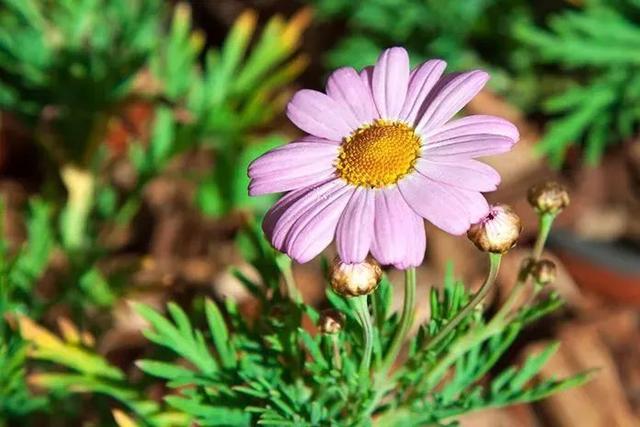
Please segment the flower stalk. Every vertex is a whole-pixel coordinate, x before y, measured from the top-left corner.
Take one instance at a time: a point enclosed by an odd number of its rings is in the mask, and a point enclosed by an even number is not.
[[[540,214],[539,215],[539,230],[538,234],[531,256],[534,261],[539,261],[547,240],[554,221],[557,215],[556,213],[552,212],[545,212]]]
[[[496,315],[496,317],[508,317],[510,311],[513,306],[526,286],[531,276],[531,266],[540,261],[547,240],[554,221],[558,213],[557,211],[539,212],[539,227],[537,237],[529,259],[522,265],[516,282],[502,307]]]
[[[392,366],[398,355],[402,345],[412,325],[415,315],[416,278],[416,271],[415,267],[411,267],[405,270],[405,285],[404,289],[405,293],[404,298],[403,308],[398,328],[387,352],[383,360],[380,370],[381,375],[384,376]]]
[[[373,388],[375,392],[373,396],[368,403],[363,412],[363,419],[369,418],[382,398],[390,388],[390,384],[386,384],[388,371],[390,370],[396,360],[405,339],[413,323],[415,316],[416,276],[416,271],[415,267],[411,267],[405,270],[404,295],[403,309],[401,315],[398,327],[388,350],[375,375]]]
[[[496,253],[489,253],[489,257],[490,267],[488,275],[482,286],[474,296],[471,301],[450,320],[432,339],[428,341],[424,351],[429,351],[438,345],[450,332],[454,330],[463,319],[482,302],[488,293],[493,288],[499,270],[502,254]]]
[[[295,279],[293,275],[292,262],[291,258],[285,255],[278,255],[276,258],[276,263],[282,275],[284,281],[285,289],[286,293],[291,300],[292,301],[297,304],[302,302],[302,297],[298,289]]]
[[[61,176],[68,193],[67,201],[62,218],[62,237],[64,246],[72,250],[76,250],[82,247],[86,230],[88,218],[92,208],[95,186],[95,178],[89,170],[72,165],[65,165],[61,171]]]
[[[363,331],[363,338],[364,344],[363,355],[359,370],[360,383],[363,387],[368,383],[369,379],[372,353],[373,349],[373,324],[368,305],[368,300],[366,295],[349,298],[349,301],[355,312]]]

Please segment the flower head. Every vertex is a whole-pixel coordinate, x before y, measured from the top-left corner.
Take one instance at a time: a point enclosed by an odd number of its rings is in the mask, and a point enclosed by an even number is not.
[[[532,186],[528,191],[527,197],[529,202],[537,212],[544,213],[557,214],[569,205],[570,199],[567,189],[562,185],[554,181],[548,181]]]
[[[251,195],[279,192],[288,192],[266,215],[263,227],[273,246],[300,262],[305,262],[316,256],[335,239],[340,257],[347,263],[360,263],[370,253],[381,263],[403,268],[422,264],[426,245],[423,218],[451,234],[461,235],[490,211],[482,192],[495,190],[500,180],[498,173],[475,158],[509,151],[520,135],[514,125],[498,117],[479,115],[456,119],[452,118],[482,89],[489,75],[481,70],[443,75],[446,64],[440,60],[430,60],[411,70],[407,53],[403,48],[394,47],[383,52],[375,65],[358,72],[352,68],[339,68],[328,79],[325,93],[303,89],[294,95],[287,108],[288,119],[308,134],[298,140],[269,152],[253,162],[249,168]]]
[[[531,270],[531,274],[533,277],[535,282],[541,285],[546,285],[555,281],[557,275],[555,262],[547,259],[543,259],[538,261],[532,266]]]
[[[509,205],[499,204],[491,207],[487,216],[477,223],[471,226],[467,234],[470,240],[482,251],[494,253],[504,253],[511,249],[516,243],[522,229],[521,220]]]
[[[321,333],[329,335],[335,334],[341,331],[344,326],[345,320],[345,315],[341,312],[335,309],[325,309],[320,313],[320,317],[318,322],[318,326]]]
[[[342,262],[337,256],[331,265],[329,275],[331,285],[333,290],[340,295],[350,297],[365,295],[369,294],[377,288],[382,276],[382,270],[378,262],[371,258],[368,258],[362,262],[350,264]]]

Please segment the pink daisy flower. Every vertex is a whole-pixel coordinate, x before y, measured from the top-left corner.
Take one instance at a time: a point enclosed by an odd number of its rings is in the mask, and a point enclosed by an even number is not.
[[[512,123],[498,117],[477,115],[451,120],[481,89],[490,77],[481,70],[443,75],[446,64],[443,60],[429,60],[411,71],[406,49],[395,47],[383,52],[374,67],[367,67],[359,73],[352,68],[339,68],[329,77],[325,93],[305,89],[296,93],[287,107],[287,115],[296,126],[308,134],[296,141],[270,151],[254,161],[249,167],[250,195],[288,191],[266,214],[263,229],[275,248],[299,262],[306,262],[316,256],[335,239],[339,255],[345,263],[362,262],[369,252],[382,264],[391,264],[401,269],[422,264],[425,252],[426,240],[423,218],[450,234],[461,235],[489,213],[489,207],[482,193],[495,190],[501,178],[495,170],[475,158],[509,151],[519,138],[518,130]]]

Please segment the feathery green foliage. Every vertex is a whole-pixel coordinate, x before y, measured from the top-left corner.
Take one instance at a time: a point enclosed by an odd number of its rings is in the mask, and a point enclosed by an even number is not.
[[[30,311],[34,302],[30,295],[34,281],[42,274],[52,249],[50,230],[50,208],[40,200],[34,200],[31,204],[27,217],[27,243],[14,254],[9,253],[8,241],[2,235],[4,227],[4,208],[0,202],[0,367],[0,422],[4,420],[9,422],[36,410],[43,408],[46,402],[46,398],[33,396],[27,387],[26,376],[27,345],[11,325],[15,323],[16,315]]]
[[[516,104],[530,108],[537,87],[529,72],[531,70],[526,53],[519,51],[517,57],[513,57],[514,38],[512,29],[515,22],[531,20],[532,4],[519,0],[455,0],[449,1],[421,0],[306,0],[316,6],[321,20],[330,21],[333,26],[346,28],[337,34],[345,34],[337,40],[327,56],[329,67],[352,66],[359,69],[374,63],[381,50],[391,46],[405,46],[411,54],[413,64],[427,59],[438,58],[446,60],[450,71],[478,68],[490,69],[492,77],[490,86]]]
[[[133,80],[157,42],[161,3],[156,0],[66,0],[51,2],[40,0],[1,0],[0,16],[0,107],[18,113],[32,126],[39,127],[42,142],[54,156],[68,161],[84,163],[88,152],[95,148],[97,133],[105,126],[106,116],[131,91]]]
[[[151,325],[145,335],[153,342],[172,351],[178,359],[173,362],[154,360],[142,360],[138,366],[148,374],[166,381],[177,393],[166,398],[171,406],[190,415],[199,425],[350,425],[369,425],[370,415],[376,415],[376,425],[432,425],[453,421],[457,415],[476,410],[538,400],[558,391],[581,384],[589,378],[588,372],[561,380],[554,379],[531,381],[559,346],[553,342],[541,352],[530,356],[521,365],[495,371],[496,364],[527,324],[559,306],[560,301],[555,293],[519,308],[511,318],[486,316],[480,310],[471,313],[434,348],[426,351],[430,339],[469,302],[470,294],[463,284],[448,275],[441,291],[433,288],[431,296],[431,319],[408,344],[410,351],[406,363],[400,365],[390,378],[378,382],[375,375],[380,353],[389,346],[399,321],[397,314],[390,314],[391,285],[385,278],[371,304],[377,320],[374,338],[375,355],[372,382],[363,389],[357,373],[362,354],[362,337],[356,314],[346,300],[330,291],[327,296],[332,305],[346,315],[346,327],[337,335],[325,335],[302,328],[302,318],[307,317],[316,324],[320,314],[310,306],[294,303],[282,294],[272,274],[279,269],[275,253],[259,244],[250,249],[255,253],[254,264],[263,273],[261,282],[270,284],[265,287],[243,276],[238,276],[263,304],[264,309],[255,319],[246,319],[233,301],[227,299],[223,313],[213,301],[206,300],[204,307],[207,329],[194,328],[183,309],[173,304],[168,305],[169,319],[146,306],[138,306],[137,310]],[[260,235],[255,231],[245,241],[257,243]],[[177,364],[177,360],[185,360],[189,365]]]
[[[574,78],[565,84],[563,90],[547,99],[543,109],[555,118],[550,123],[539,149],[550,157],[552,164],[558,167],[564,162],[567,150],[572,144],[580,142],[584,143],[584,156],[587,164],[597,165],[608,145],[630,138],[637,133],[640,120],[640,56],[637,47],[640,43],[640,4],[632,0],[610,1],[588,0],[583,9],[564,11],[549,18],[549,28],[544,30],[529,24],[518,27],[516,35],[533,50],[538,61],[558,67],[564,72],[569,72]]]

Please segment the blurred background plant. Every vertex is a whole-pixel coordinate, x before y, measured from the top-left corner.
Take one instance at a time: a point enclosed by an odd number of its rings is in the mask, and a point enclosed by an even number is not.
[[[442,2],[435,0],[307,0],[317,6],[320,19],[339,22],[346,30],[325,57],[329,68],[348,65],[360,68],[374,62],[380,50],[391,45],[402,45],[408,47],[414,63],[430,58],[443,58],[453,71],[472,68],[488,68],[492,75],[490,85],[492,89],[529,113],[543,113],[552,118],[548,125],[548,131],[538,147],[539,152],[549,157],[551,164],[558,168],[563,165],[567,149],[571,144],[580,143],[584,145],[584,160],[591,165],[597,165],[607,146],[635,136],[638,126],[638,94],[640,90],[635,49],[640,37],[639,6],[636,0],[565,2],[546,1],[533,3],[519,0],[482,0]],[[542,29],[537,22],[548,23],[549,29]]]
[[[278,17],[269,21],[248,53],[249,44],[255,31],[256,17],[253,11],[239,17],[220,50],[206,49],[203,33],[193,30],[188,6],[182,3],[177,6],[168,32],[161,29],[171,9],[161,0],[93,0],[53,2],[2,0],[0,50],[0,107],[16,115],[35,132],[35,137],[54,165],[67,192],[66,206],[61,218],[61,240],[68,249],[91,247],[93,242],[82,241],[96,200],[115,198],[108,183],[95,184],[107,164],[109,151],[122,151],[127,140],[139,139],[127,147],[138,176],[134,194],[117,217],[116,207],[103,203],[103,215],[129,219],[136,210],[132,206],[147,182],[162,172],[167,163],[186,150],[210,146],[217,157],[217,172],[203,180],[198,204],[207,212],[218,215],[252,203],[246,196],[244,174],[239,164],[283,140],[270,136],[250,135],[281,111],[287,98],[279,89],[297,76],[305,68],[304,56],[289,59],[298,46],[300,34],[310,19],[309,11],[304,11],[287,22]],[[151,128],[146,142],[140,134],[146,125]],[[131,115],[137,113],[144,123],[130,123]],[[125,135],[114,134],[117,126],[123,127]]]
[[[447,62],[451,72],[473,68],[488,68],[493,76],[489,84],[500,93],[505,94],[518,105],[529,107],[534,100],[535,82],[530,74],[528,57],[521,52],[513,53],[516,46],[513,30],[515,22],[532,19],[535,7],[529,2],[520,0],[479,0],[442,2],[435,0],[307,0],[317,6],[320,19],[339,22],[345,29],[344,36],[339,38],[326,57],[327,65],[331,68],[348,65],[360,68],[374,63],[381,49],[394,45],[401,45],[408,48],[413,64],[432,58],[442,58]],[[518,73],[511,72],[517,69]]]
[[[567,150],[571,144],[581,141],[584,145],[584,159],[591,167],[599,164],[607,146],[636,137],[640,120],[640,77],[639,58],[636,47],[640,41],[640,3],[635,0],[604,1],[600,0],[587,0],[581,9],[564,11],[550,16],[547,30],[531,25],[522,25],[515,30],[516,37],[530,48],[536,61],[553,66],[549,72],[563,75],[564,80],[543,103],[543,111],[552,117],[545,136],[538,147],[550,160],[555,167],[561,167],[565,159]]]
[[[311,19],[310,10],[303,10],[288,20],[273,15],[259,30],[257,13],[250,9],[239,16],[218,49],[208,45],[203,32],[194,28],[188,3],[170,4],[161,0],[70,0],[50,2],[45,0],[1,0],[0,5],[0,108],[3,112],[2,124],[13,123],[36,144],[42,181],[26,215],[27,236],[23,247],[12,247],[9,241],[2,240],[2,285],[0,295],[0,360],[9,368],[1,373],[2,421],[11,423],[15,416],[47,408],[42,398],[30,398],[24,381],[26,348],[14,330],[18,315],[27,315],[36,320],[58,307],[68,307],[70,317],[99,332],[111,322],[88,320],[91,312],[110,309],[127,290],[119,284],[130,279],[130,265],[104,269],[104,261],[131,243],[112,243],[105,236],[134,227],[136,217],[144,206],[146,186],[166,173],[171,164],[186,155],[195,155],[216,167],[188,171],[186,177],[198,187],[192,205],[206,215],[217,218],[235,211],[260,212],[266,208],[270,198],[248,199],[246,168],[251,159],[286,140],[268,125],[281,113],[289,95],[282,89],[300,74],[308,61],[298,51],[301,34]],[[132,391],[115,385],[123,373],[92,371],[94,361],[75,351],[95,379],[78,388],[117,390],[116,397],[131,405]],[[33,294],[45,273],[53,275],[55,289],[46,295]],[[153,401],[140,402],[140,410],[153,410]],[[118,170],[124,169],[129,180],[118,180]],[[54,353],[64,345],[59,342],[50,351]]]

